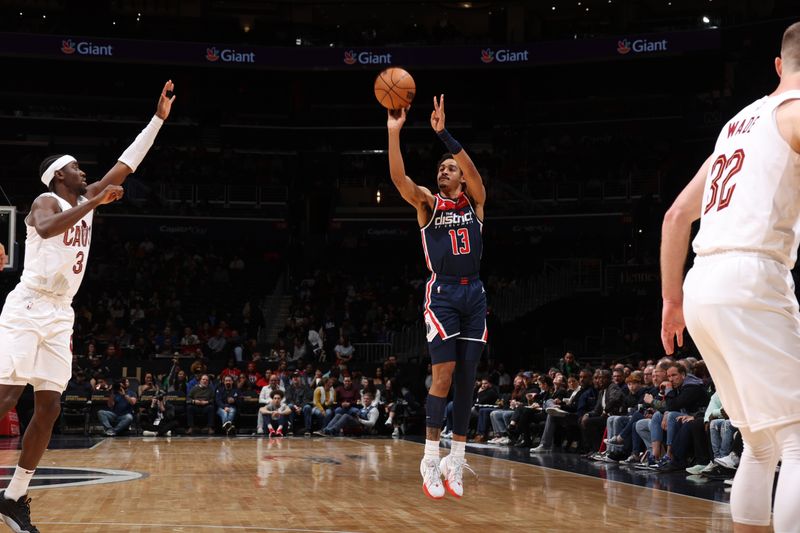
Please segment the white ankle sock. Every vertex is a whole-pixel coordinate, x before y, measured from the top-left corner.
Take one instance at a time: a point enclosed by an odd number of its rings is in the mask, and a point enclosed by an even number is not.
[[[465,442],[459,441],[451,441],[451,449],[450,454],[457,458],[464,458],[465,454]]]
[[[438,461],[439,457],[439,440],[425,440],[425,448],[424,459],[434,459]]]
[[[35,470],[27,470],[17,466],[12,479],[4,493],[5,498],[17,501],[19,498],[27,493],[28,487]]]

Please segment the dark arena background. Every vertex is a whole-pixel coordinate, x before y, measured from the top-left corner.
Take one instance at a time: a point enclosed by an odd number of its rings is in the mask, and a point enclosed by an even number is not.
[[[1,301],[19,281],[25,254],[25,218],[42,187],[38,165],[50,154],[73,154],[91,181],[99,180],[148,121],[166,79],[175,82],[176,101],[149,154],[125,183],[124,199],[96,210],[85,279],[74,301],[73,371],[90,383],[91,397],[72,379],[50,446],[32,482],[33,522],[43,531],[412,531],[555,530],[578,527],[620,531],[652,526],[691,531],[730,531],[729,486],[734,470],[719,466],[707,475],[629,467],[607,459],[591,460],[579,427],[557,433],[565,451],[536,455],[546,414],[509,438],[476,406],[466,453],[477,476],[465,475],[465,497],[431,501],[420,491],[419,462],[425,430],[424,407],[430,373],[422,312],[427,271],[414,209],[401,198],[388,175],[386,112],[372,94],[378,72],[393,65],[410,71],[418,88],[401,137],[407,175],[434,190],[438,158],[446,151],[429,124],[433,96],[447,95],[447,129],[464,145],[480,171],[487,189],[481,276],[488,296],[488,341],[477,376],[507,400],[519,375],[524,389],[544,399],[540,375],[577,375],[582,368],[618,370],[622,380],[664,357],[659,336],[661,301],[658,258],[662,215],[709,154],[722,125],[746,104],[772,91],[779,81],[773,66],[784,28],[800,19],[798,3],[786,0],[569,0],[484,2],[194,1],[0,1],[0,240],[11,260],[0,276]],[[381,392],[381,416],[373,428],[346,429],[343,437],[306,436],[303,416],[295,417],[284,440],[256,434],[259,390],[275,375],[286,389],[296,370],[313,391],[316,374]],[[224,374],[243,376],[233,432],[217,417],[207,433],[203,417],[190,434],[186,383],[174,382],[179,369],[190,379],[208,372],[215,388]],[[107,388],[125,376],[139,399],[130,429],[107,437],[96,412],[106,408]],[[4,485],[11,475],[33,403],[30,389],[17,403],[17,420],[0,423]],[[172,436],[152,436],[148,410],[158,389],[176,409]],[[699,358],[690,338],[676,358]]]

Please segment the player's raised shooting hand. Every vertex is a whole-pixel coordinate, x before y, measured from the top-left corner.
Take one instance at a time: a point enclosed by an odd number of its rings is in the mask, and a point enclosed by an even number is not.
[[[163,120],[166,120],[170,112],[172,103],[174,102],[176,96],[173,94],[174,88],[174,83],[169,79],[165,84],[158,101],[156,115]]]
[[[675,350],[675,337],[677,337],[677,343],[679,347],[683,347],[683,333],[686,327],[681,302],[674,302],[666,300],[663,302],[662,315],[662,321],[661,338],[663,346],[667,355],[671,355]]]
[[[393,110],[389,109],[387,119],[387,126],[390,131],[399,131],[403,126],[406,120],[408,110],[410,110],[410,105],[409,107]]]
[[[111,203],[122,198],[124,194],[124,190],[123,187],[115,185],[108,185],[100,194],[94,197],[98,199],[98,205],[103,205]]]
[[[441,94],[439,98],[433,97],[434,110],[432,112],[430,120],[432,128],[437,133],[445,129],[445,117],[444,98],[444,94]]]

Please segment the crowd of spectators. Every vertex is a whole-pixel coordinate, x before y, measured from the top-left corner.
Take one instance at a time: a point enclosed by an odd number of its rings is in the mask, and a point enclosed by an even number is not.
[[[688,357],[678,360],[668,358],[598,364],[595,368],[577,361],[573,352],[567,352],[557,365],[543,372],[523,368],[511,375],[503,364],[485,360],[479,367],[468,434],[469,442],[496,447],[512,446],[528,450],[532,456],[558,452],[579,454],[585,460],[612,463],[625,467],[663,473],[686,471],[687,475],[716,479],[730,478],[737,467],[742,448],[741,436],[728,418],[703,361]],[[288,436],[390,435],[394,437],[423,429],[425,394],[431,382],[431,366],[423,376],[411,365],[399,365],[393,355],[377,366],[349,365],[341,360],[322,362],[301,358],[288,362],[285,351],[278,361],[259,359],[241,363],[232,358],[224,365],[210,365],[201,354],[188,366],[176,357],[166,372],[145,372],[140,385],[125,377],[112,381],[86,377],[90,372],[77,364],[65,395],[98,399],[94,415],[108,437],[136,430],[147,436],[170,436],[179,432],[191,435],[201,427],[209,434],[250,434],[272,438]],[[442,421],[442,439],[452,438],[451,402]]]
[[[198,355],[189,366],[176,356],[166,372],[145,371],[141,383],[129,377],[107,379],[104,372],[82,367],[86,361],[75,358],[72,378],[64,394],[65,402],[80,405],[90,402],[95,408],[92,414],[101,425],[105,435],[114,436],[140,430],[146,436],[170,436],[178,430],[189,436],[202,429],[204,433],[234,435],[244,432],[277,438],[292,434],[310,436],[315,432],[320,435],[361,434],[390,434],[397,437],[421,421],[422,404],[414,390],[421,390],[422,379],[399,367],[396,357],[390,356],[372,371],[359,369],[340,362],[328,365],[306,362],[303,358],[290,362],[284,357],[272,363],[263,358],[239,364],[232,357],[221,370],[211,371],[216,365],[209,365],[204,355]]]
[[[594,368],[578,363],[571,352],[567,352],[558,364],[545,372],[522,370],[512,378],[502,367],[483,369],[476,380],[469,438],[474,442],[495,446],[510,446],[529,448],[531,455],[559,452],[579,453],[585,460],[613,463],[626,467],[665,473],[684,471],[690,475],[715,479],[730,478],[738,466],[742,445],[741,435],[731,423],[720,401],[704,362],[691,357],[680,359],[641,360],[630,364],[620,363]],[[442,438],[450,438],[452,421],[446,415]]]

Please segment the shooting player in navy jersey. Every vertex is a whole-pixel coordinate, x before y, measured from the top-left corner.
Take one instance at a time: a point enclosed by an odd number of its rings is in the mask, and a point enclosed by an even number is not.
[[[485,291],[479,277],[482,242],[481,231],[486,194],[482,179],[475,165],[467,153],[445,128],[444,94],[433,100],[434,106],[430,120],[432,127],[449,152],[440,159],[437,171],[438,192],[434,195],[428,188],[418,185],[406,175],[400,148],[400,131],[406,119],[408,109],[389,110],[387,122],[389,141],[389,166],[392,180],[403,198],[416,208],[426,262],[431,275],[425,287],[424,316],[433,371],[432,382],[426,405],[426,446],[420,469],[425,494],[434,499],[442,498],[446,490],[459,499],[463,493],[462,473],[465,466],[465,443],[477,366],[487,339]],[[439,439],[446,402],[451,383],[454,387],[453,438],[450,454],[439,460]]]

